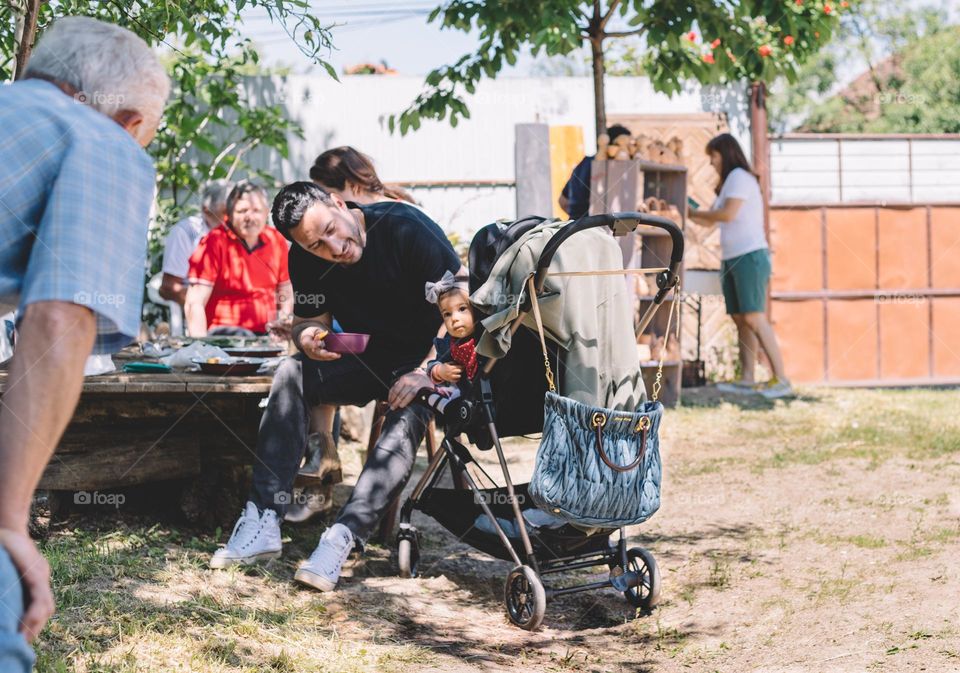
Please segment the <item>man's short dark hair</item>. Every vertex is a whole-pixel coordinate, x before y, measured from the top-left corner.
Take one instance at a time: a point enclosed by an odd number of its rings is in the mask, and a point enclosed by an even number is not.
[[[291,230],[299,226],[307,210],[319,201],[327,205],[333,205],[333,201],[328,193],[316,184],[312,182],[299,181],[289,184],[282,188],[275,198],[272,207],[272,218],[275,228],[286,238],[292,242]]]
[[[232,219],[233,211],[236,204],[239,200],[248,194],[254,193],[259,195],[266,205],[268,198],[266,190],[260,185],[249,180],[241,180],[232,189],[226,199],[226,211],[227,217]]]
[[[607,128],[607,134],[612,145],[618,137],[625,135],[630,136],[631,134],[630,130],[620,124],[615,124]]]

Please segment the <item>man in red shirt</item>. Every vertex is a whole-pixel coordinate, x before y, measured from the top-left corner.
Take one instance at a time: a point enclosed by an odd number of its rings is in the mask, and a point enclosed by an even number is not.
[[[285,319],[292,313],[293,295],[288,270],[288,246],[283,236],[273,228],[267,226],[268,209],[267,196],[263,188],[249,181],[242,181],[234,187],[227,199],[227,224],[214,229],[203,238],[190,259],[189,279],[191,284],[186,297],[185,310],[190,337],[201,337],[212,331],[226,331],[218,328],[238,328],[260,334],[267,332],[272,322]]]

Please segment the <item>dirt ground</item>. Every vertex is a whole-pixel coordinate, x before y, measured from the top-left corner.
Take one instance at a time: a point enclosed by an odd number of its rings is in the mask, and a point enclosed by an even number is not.
[[[759,399],[721,396],[710,388],[687,393],[682,407],[668,412],[662,433],[664,477],[662,509],[648,523],[629,531],[631,543],[652,550],[662,570],[664,599],[656,612],[636,618],[622,596],[609,589],[549,601],[543,629],[532,634],[508,624],[501,597],[510,564],[489,558],[459,542],[429,518],[414,515],[424,537],[420,578],[399,580],[391,547],[371,545],[363,559],[350,562],[338,592],[326,596],[292,586],[295,564],[310,553],[324,525],[287,526],[284,558],[254,570],[209,571],[204,565],[216,542],[210,534],[126,511],[94,524],[89,518],[56,525],[43,546],[53,564],[60,612],[39,643],[39,671],[755,671],[960,671],[960,390],[806,390],[796,399],[771,403]],[[525,481],[532,469],[535,441],[511,440],[507,451],[515,480]],[[345,452],[349,476],[336,495],[342,501],[360,465],[352,448]],[[488,472],[497,475],[491,454],[481,454]]]

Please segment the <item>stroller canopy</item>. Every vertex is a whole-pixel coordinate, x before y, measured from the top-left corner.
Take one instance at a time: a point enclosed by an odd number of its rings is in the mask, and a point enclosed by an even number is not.
[[[638,361],[633,325],[633,308],[624,276],[614,274],[598,276],[547,276],[540,304],[546,335],[560,347],[557,385],[559,394],[587,404],[633,410],[645,400],[645,393]],[[471,296],[472,303],[489,317],[483,320],[484,332],[478,344],[478,352],[488,357],[505,358],[493,368],[521,368],[526,375],[544,378],[543,358],[539,351],[533,315],[528,314],[516,334],[511,334],[510,325],[519,315],[528,279],[535,271],[542,250],[551,237],[568,222],[553,220],[530,227],[522,220],[525,231],[496,257],[488,276]],[[550,273],[623,269],[622,252],[616,240],[606,231],[591,229],[574,234],[556,253],[550,266]],[[479,231],[471,248],[471,261],[475,258],[474,245],[495,246],[489,227]],[[520,343],[526,363],[510,355],[516,342]],[[529,348],[526,342],[531,338],[536,348]],[[477,251],[476,259],[487,259]],[[510,227],[501,230],[509,237]],[[535,402],[542,403],[542,394]]]

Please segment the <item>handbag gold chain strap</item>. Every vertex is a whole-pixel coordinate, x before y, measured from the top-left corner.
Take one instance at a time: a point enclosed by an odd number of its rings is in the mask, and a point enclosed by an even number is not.
[[[544,358],[545,374],[550,392],[556,393],[554,377],[546,345],[543,324],[534,283],[534,277],[532,273],[528,278],[528,290],[530,294],[533,311]],[[668,317],[663,347],[660,354],[656,378],[652,390],[652,401],[657,402],[662,385],[662,373],[664,360],[667,349],[667,344],[675,311],[677,315],[677,340],[679,340],[680,284],[678,283],[676,287],[673,300]]]
[[[664,359],[666,354],[672,321],[675,311],[677,316],[677,329],[676,342],[679,343],[680,331],[680,318],[679,320],[681,288],[678,281],[668,316],[663,346],[661,350],[656,377],[652,389],[652,394],[651,398],[654,403],[658,400],[662,385],[662,378]]]
[[[544,330],[536,292],[534,284],[534,276],[531,274],[528,279],[528,286],[532,304],[535,319],[544,358],[545,374],[547,380],[549,391],[556,393],[554,378],[545,341]]]

